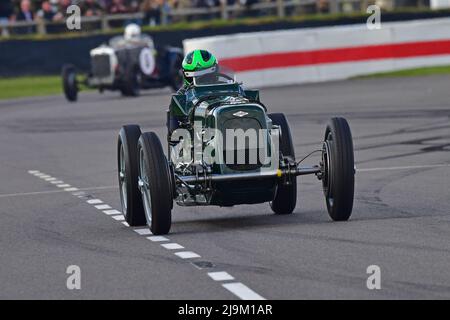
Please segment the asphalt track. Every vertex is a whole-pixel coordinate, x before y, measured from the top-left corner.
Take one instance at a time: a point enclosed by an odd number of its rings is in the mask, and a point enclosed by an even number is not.
[[[294,214],[287,216],[273,216],[268,204],[250,206],[189,208],[174,207],[172,229],[166,240],[140,234],[122,223],[115,209],[120,210],[116,173],[116,141],[118,131],[123,124],[138,123],[146,130],[154,130],[164,142],[165,130],[165,110],[171,93],[167,90],[146,92],[141,98],[125,99],[114,93],[84,93],[77,104],[69,104],[60,96],[0,102],[0,298],[75,299],[236,299],[243,298],[290,299],[356,299],[450,298],[450,76],[355,80],[262,90],[262,99],[272,112],[286,112],[293,132],[298,157],[320,146],[326,121],[335,114],[348,117],[353,132],[357,167],[355,205],[350,222],[331,223],[326,211],[320,183],[313,176],[299,179],[298,204]],[[81,290],[68,290],[66,269],[70,264],[81,267]],[[381,290],[367,290],[368,265],[378,265],[381,269]]]

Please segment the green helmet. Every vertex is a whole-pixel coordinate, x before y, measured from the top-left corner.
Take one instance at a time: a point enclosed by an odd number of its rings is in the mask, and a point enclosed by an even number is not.
[[[208,72],[208,71],[212,72],[215,71],[215,67],[217,64],[217,60],[215,56],[209,52],[205,50],[195,50],[188,53],[183,60],[182,64],[184,79],[185,84],[191,84],[193,76],[196,76],[201,71]]]

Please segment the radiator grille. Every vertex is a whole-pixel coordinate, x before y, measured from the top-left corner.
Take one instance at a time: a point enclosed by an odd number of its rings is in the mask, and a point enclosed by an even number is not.
[[[103,55],[94,55],[91,60],[92,66],[92,72],[94,77],[106,77],[110,76],[111,72],[110,65],[110,56],[105,54],[101,54]]]
[[[259,160],[260,152],[263,152],[259,148],[260,143],[259,138],[259,132],[261,128],[260,122],[255,119],[243,117],[244,118],[235,118],[227,120],[223,123],[224,151],[223,156],[226,164],[230,169],[242,171],[247,170],[254,170],[262,166]],[[231,138],[231,136],[227,137],[227,129],[235,130],[240,129],[247,133],[244,137],[240,134],[235,133],[234,142],[230,142],[231,149],[226,140]],[[249,137],[256,138],[252,145],[249,143],[251,138]],[[243,142],[238,143],[239,138],[244,139]]]

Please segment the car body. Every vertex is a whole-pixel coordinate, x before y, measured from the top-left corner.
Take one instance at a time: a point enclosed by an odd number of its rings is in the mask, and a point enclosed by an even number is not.
[[[195,77],[191,85],[172,96],[167,115],[167,149],[168,159],[164,154],[159,138],[152,132],[142,133],[138,125],[124,126],[119,133],[118,153],[119,180],[122,208],[129,225],[148,225],[154,234],[169,233],[173,201],[182,206],[196,206],[205,205],[228,206],[269,202],[274,214],[290,214],[295,210],[297,195],[297,175],[315,174],[322,183],[328,211],[332,220],[348,220],[352,210],[354,187],[354,170],[353,147],[350,129],[346,120],[342,118],[332,118],[325,131],[325,137],[321,148],[310,153],[321,152],[321,160],[317,165],[302,167],[301,163],[306,157],[296,162],[293,140],[286,117],[280,113],[269,113],[260,99],[258,90],[245,90],[229,71],[218,67],[214,73]]]
[[[78,92],[81,86],[97,89],[101,92],[105,90],[118,90],[125,96],[138,96],[141,89],[159,88],[168,86],[176,91],[182,84],[182,75],[180,71],[183,54],[182,49],[168,46],[156,48],[151,37],[143,34],[139,39],[126,40],[121,36],[117,36],[111,39],[108,44],[103,44],[90,51],[90,61],[91,69],[83,79],[78,80],[76,68],[71,65],[64,65],[62,73],[64,94],[69,101],[76,101]]]

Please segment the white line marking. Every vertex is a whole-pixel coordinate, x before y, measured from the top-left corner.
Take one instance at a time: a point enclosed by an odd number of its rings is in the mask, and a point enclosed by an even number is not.
[[[221,281],[234,280],[235,278],[226,272],[220,271],[222,272],[209,272],[208,275],[210,277],[215,281]]]
[[[89,204],[99,204],[103,203],[103,201],[99,199],[92,199],[85,201]]]
[[[82,198],[86,193],[78,190],[92,190],[116,188],[116,186],[110,186],[86,188],[75,188],[68,184],[64,184],[63,181],[59,180],[48,175],[43,174],[36,170],[29,170],[28,172],[54,184],[59,188],[65,188],[64,191],[47,191],[9,194],[0,194],[0,197],[7,197],[53,193],[72,191],[78,191],[71,193],[75,196]],[[243,300],[265,300],[265,299],[243,284],[238,282],[222,284],[222,286]],[[129,227],[129,224],[125,220],[124,215],[120,211],[113,209],[108,205],[103,203],[103,201],[99,199],[92,199],[85,201],[89,204],[98,204],[94,207],[109,215],[114,219],[121,222],[124,226]],[[234,277],[223,271],[218,272],[211,272],[207,275],[215,281],[225,281],[234,280]],[[173,253],[182,259],[200,258],[200,255],[191,251],[180,251]],[[184,247],[177,243],[167,243],[160,245],[169,250],[185,249]],[[158,242],[169,241],[168,238],[161,236],[148,236],[150,237],[145,237],[153,242]],[[143,229],[132,229],[140,235],[151,235],[151,230],[142,228]],[[377,169],[371,169],[374,171]]]
[[[397,170],[415,169],[428,168],[435,168],[446,167],[450,167],[450,164],[431,164],[429,165],[421,165],[405,166],[389,167],[369,168],[360,168],[355,171],[360,172],[365,172],[378,171]]]
[[[108,215],[114,215],[121,214],[123,213],[117,210],[113,209],[111,210],[104,210],[103,212]]]
[[[160,245],[166,249],[171,250],[184,249],[184,247],[177,243],[169,243],[165,244],[162,244]]]
[[[0,198],[13,197],[31,195],[39,195],[48,194],[61,193],[65,193],[65,191],[61,190],[50,190],[48,191],[31,192],[25,193],[20,193],[4,194],[0,194]]]
[[[150,230],[146,228],[147,229],[133,229],[134,231],[140,235],[150,235],[152,234]]]
[[[151,237],[147,237],[147,239],[152,241],[153,242],[158,242],[169,241],[169,239],[165,237],[161,236],[149,236]]]
[[[46,174],[38,172],[38,173],[33,174],[37,177],[40,177],[46,175]]]
[[[102,204],[100,205],[95,205],[95,208],[99,210],[102,210],[111,209],[113,208],[106,204]]]
[[[183,251],[179,252],[175,252],[174,254],[183,259],[187,259],[196,258],[202,257],[201,256],[194,252],[190,251]]]
[[[222,284],[222,286],[243,300],[265,300],[265,298],[264,298],[243,284],[238,282],[234,282],[236,283],[230,283]]]
[[[16,193],[4,194],[0,194],[0,198],[11,197],[25,196],[40,195],[47,194],[62,193],[66,193],[66,191],[62,190],[47,190],[49,191],[44,191],[24,192]],[[114,189],[118,187],[116,186],[102,186],[98,187],[95,187],[79,188],[79,190],[90,191],[101,190],[110,189]],[[63,181],[58,181],[58,183],[63,183]]]

